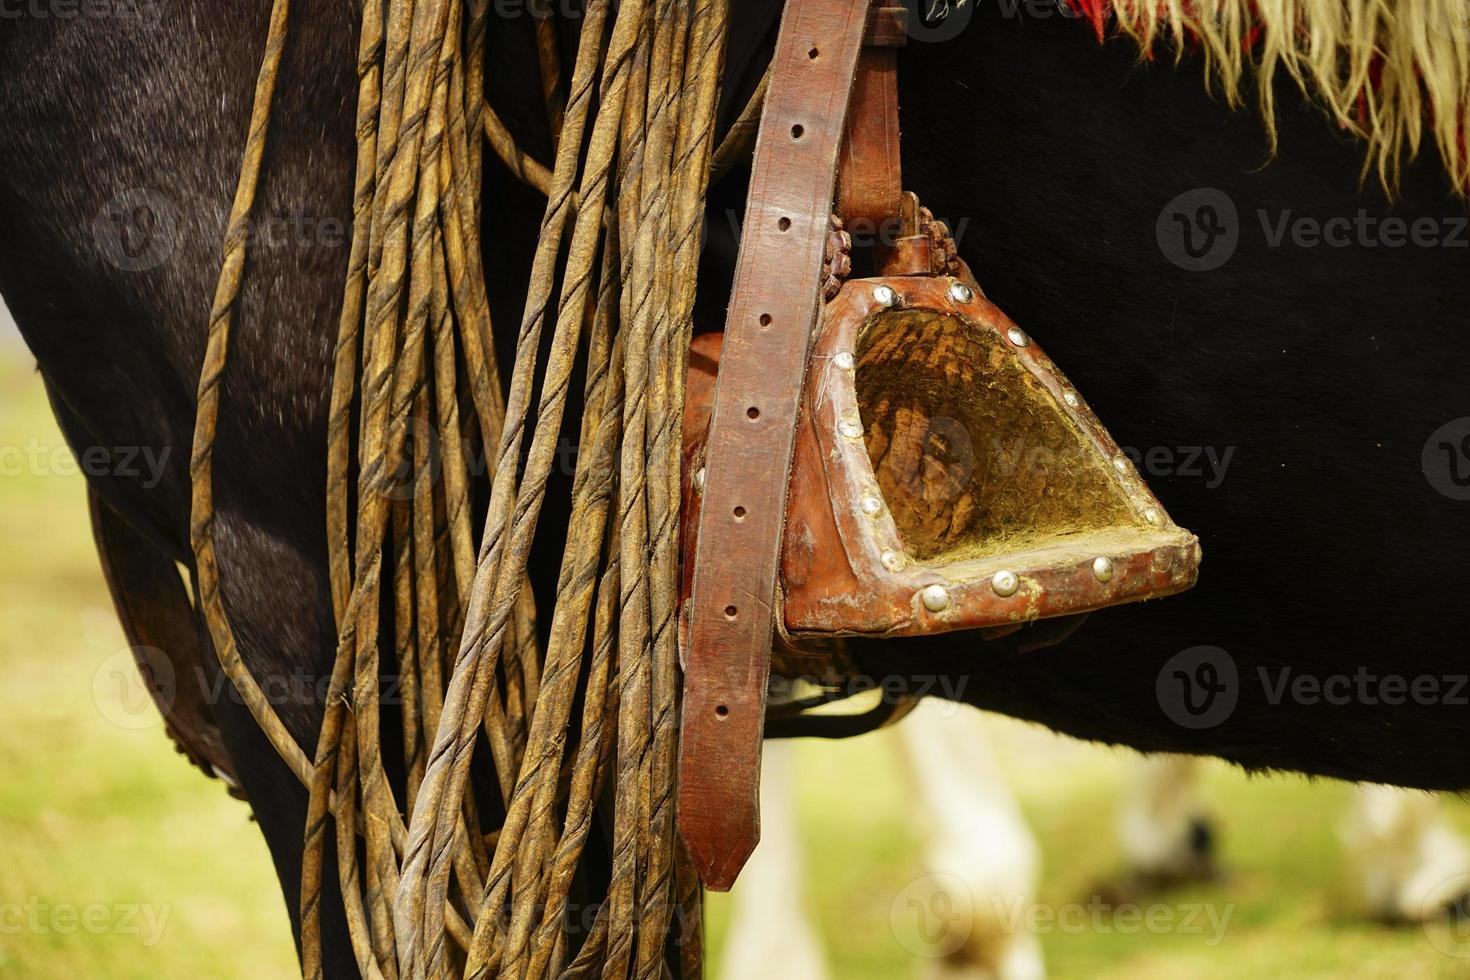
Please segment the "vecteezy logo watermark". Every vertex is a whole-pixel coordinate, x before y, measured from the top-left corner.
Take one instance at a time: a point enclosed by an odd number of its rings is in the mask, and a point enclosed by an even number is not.
[[[162,481],[171,453],[171,447],[133,446],[91,446],[81,449],[74,455],[67,446],[47,443],[33,437],[24,445],[0,446],[0,477],[15,477],[26,475],[41,477],[85,475],[91,477],[114,477],[138,479],[143,490],[152,490]]]
[[[924,958],[950,957],[968,941],[974,929],[977,911],[983,910],[983,918],[1008,935],[1058,933],[1068,935],[1090,934],[1107,935],[1168,934],[1202,936],[1206,946],[1214,947],[1223,940],[1235,908],[1234,904],[1192,903],[1113,904],[1095,895],[1090,901],[1057,904],[1037,903],[1023,896],[992,895],[976,896],[962,878],[948,873],[932,873],[913,880],[896,895],[890,907],[890,927],[899,944],[912,955]]]
[[[162,721],[159,705],[166,709],[172,705],[177,693],[177,677],[172,663],[164,652],[156,648],[143,646],[116,650],[100,664],[92,679],[92,695],[99,712],[108,722],[124,730],[137,731],[152,729]]]
[[[1299,214],[1289,208],[1274,212],[1261,208],[1254,212],[1262,241],[1267,248],[1331,249],[1470,248],[1470,219],[1463,215],[1405,217],[1376,215],[1361,207],[1351,214],[1319,216]],[[1195,188],[1174,198],[1161,210],[1156,223],[1156,236],[1161,253],[1173,264],[1188,271],[1205,272],[1221,269],[1234,255],[1245,231],[1236,205],[1227,193],[1215,188]]]
[[[1338,215],[1325,218],[1296,214],[1289,208],[1274,216],[1262,208],[1256,212],[1265,241],[1270,248],[1277,249],[1288,243],[1301,249],[1358,247],[1395,249],[1410,246],[1421,248],[1470,248],[1470,218],[1459,216],[1441,218],[1422,216],[1412,220],[1396,216],[1379,217],[1360,207],[1352,216]]]
[[[909,447],[910,451],[889,453],[883,457],[876,474],[887,492],[902,493],[929,506],[946,506],[965,492],[973,477],[975,466],[975,449],[969,429],[963,421],[937,413],[924,419],[902,414],[896,421],[897,428],[891,436],[895,443]],[[1029,447],[1023,445],[1015,459]]]
[[[1440,493],[1453,500],[1470,501],[1470,417],[1462,417],[1450,421],[1441,426],[1430,435],[1423,448],[1421,459],[1423,473],[1432,487]]]
[[[1003,437],[997,435],[990,438],[980,457],[986,462],[988,477],[1010,479],[1019,474],[1070,473],[1096,459],[1095,450],[1081,442],[1056,448],[1023,435]],[[1185,445],[1167,446],[1159,445],[1145,448],[1122,446],[1120,451],[1140,472],[1150,477],[1200,480],[1206,489],[1213,490],[1223,485],[1236,450],[1236,446]],[[939,424],[945,417],[935,416],[929,430],[924,460],[926,466],[935,461],[948,469],[953,458],[966,464],[953,472],[965,483],[969,481],[976,455],[965,430],[966,441],[959,440],[948,426]],[[946,446],[959,448],[964,452],[946,457],[940,451]],[[880,470],[895,466],[886,459]],[[944,443],[933,443],[937,436],[945,438]],[[911,477],[910,482],[918,483],[918,477]]]
[[[164,650],[143,646],[114,651],[100,663],[92,678],[91,692],[98,711],[108,722],[128,731],[152,729],[173,706],[182,686],[211,707],[228,703],[245,707],[242,695],[223,673],[206,671],[201,663],[176,669]],[[971,678],[965,674],[840,675],[823,677],[812,674],[793,677],[772,676],[767,691],[773,704],[788,704],[821,691],[832,701],[861,698],[871,707],[902,704],[931,697],[941,714],[971,710],[962,703]],[[260,696],[272,707],[324,706],[332,695],[330,669],[320,672],[298,667],[259,678]],[[414,693],[413,678],[386,672],[379,675],[377,703],[382,706],[400,706]]]
[[[964,31],[973,17],[978,0],[903,0],[903,6],[907,9],[906,32],[910,38],[923,43],[939,43],[955,39]]]
[[[909,883],[895,897],[890,907],[890,927],[899,944],[912,955],[925,958],[944,958],[959,950],[968,940],[974,924],[973,896],[967,883],[957,875],[937,873],[923,876]]]
[[[164,195],[147,188],[129,188],[120,192],[107,202],[94,218],[93,227],[94,237],[106,260],[115,267],[126,272],[141,272],[156,268],[169,258],[178,244],[180,227],[178,212]]]
[[[422,489],[424,484],[432,485],[439,477],[442,467],[442,461],[437,430],[425,420],[414,416],[408,416],[404,424],[404,444],[398,468],[392,472],[382,471],[365,477],[369,486],[390,500],[410,500]]]
[[[951,40],[959,35],[970,24],[980,0],[902,0],[908,11],[906,29],[909,37],[922,42],[939,42]],[[1081,19],[1084,15],[1080,7],[1067,0],[997,0],[997,8],[1002,18],[1009,20],[1024,18],[1047,21],[1052,18]]]
[[[843,229],[847,234],[853,248],[861,250],[880,246],[893,248],[907,235],[903,223],[898,217],[880,220],[856,218],[845,223]],[[969,218],[963,217],[954,222],[938,216],[934,221],[949,230],[951,239],[957,248],[962,242],[971,223]],[[731,240],[737,243],[741,241],[744,213],[735,209],[725,209],[724,218]],[[708,236],[710,229],[707,224],[703,233]]]
[[[92,225],[94,237],[106,261],[124,272],[149,272],[168,261],[186,239],[217,248],[225,239],[231,227],[229,211],[220,207],[192,204],[184,210],[162,193],[148,188],[126,188],[114,196],[95,215]],[[351,243],[352,221],[333,215],[314,215],[299,213],[253,213],[242,228],[249,248],[340,249]]]
[[[1131,460],[1137,469],[1153,477],[1174,477],[1186,479],[1202,479],[1204,487],[1211,490],[1216,489],[1223,484],[1236,447],[1228,445],[1222,449],[1214,446],[1182,446],[1153,446],[1145,450],[1127,446],[1120,447],[1121,452]]]
[[[576,935],[587,935],[594,930],[599,919],[605,920],[608,913],[605,903],[601,900],[594,902],[563,901],[559,903],[537,902],[533,907],[536,921],[558,921],[563,931]],[[641,907],[653,915],[656,910],[671,923],[669,936],[675,946],[702,941],[704,935],[700,924],[703,920],[699,906],[692,906],[676,902],[651,902]],[[499,932],[508,932],[521,913],[516,909],[514,920],[509,904],[497,908],[488,906],[480,911],[477,922],[482,923],[489,919]]]
[[[490,11],[492,16],[502,19],[515,19],[525,15],[541,20],[555,16],[562,20],[578,19],[583,15],[583,0],[493,0]]]
[[[1162,254],[1175,266],[1193,272],[1214,271],[1227,263],[1238,248],[1240,233],[1240,220],[1234,201],[1222,190],[1206,187],[1191,190],[1177,196],[1164,206],[1156,222],[1156,238]]]
[[[1361,705],[1371,706],[1384,705],[1393,707],[1410,703],[1423,706],[1440,705],[1470,707],[1470,674],[1423,674],[1410,676],[1396,673],[1379,674],[1360,664],[1353,673],[1337,673],[1323,676],[1295,671],[1291,666],[1284,666],[1273,672],[1262,666],[1257,666],[1257,675],[1267,703],[1274,707],[1285,701],[1299,705],[1325,705],[1332,706]]]
[[[1239,679],[1237,667],[1229,653],[1219,647],[1203,645],[1184,650],[1170,658],[1161,669],[1156,680],[1156,696],[1161,709],[1170,720],[1182,727],[1197,730],[1218,726],[1231,716],[1239,699]]]
[[[121,21],[130,20],[156,20],[159,10],[159,0],[0,0],[0,21],[25,19],[48,20],[108,19]]]
[[[143,947],[152,947],[160,940],[172,910],[172,905],[155,905],[128,903],[91,903],[82,905],[46,902],[32,895],[26,902],[0,903],[0,935],[74,935],[81,933],[92,935],[138,935]]]
[[[1214,947],[1222,941],[1235,908],[1233,903],[1218,905],[1211,903],[1111,903],[1096,895],[1087,903],[1072,902],[1055,905],[1030,902],[1017,898],[1009,900],[991,895],[990,900],[995,919],[1006,933],[1025,931],[1037,935],[1056,933],[1078,935],[1082,933],[1132,935],[1145,933],[1155,935],[1195,935],[1204,937],[1205,946]]]
[[[781,676],[773,673],[768,682],[767,695],[770,703],[789,704],[817,690],[825,691],[832,701],[867,697],[878,704],[896,705],[919,699],[928,699],[926,703],[943,705],[938,710],[944,714],[967,709],[962,700],[970,681],[969,675],[889,675],[881,677],[865,674],[858,674],[824,678],[815,675]]]
[[[1439,951],[1455,958],[1470,959],[1470,874],[1461,874],[1442,883],[1430,891],[1421,910],[1420,919],[1428,941]]]

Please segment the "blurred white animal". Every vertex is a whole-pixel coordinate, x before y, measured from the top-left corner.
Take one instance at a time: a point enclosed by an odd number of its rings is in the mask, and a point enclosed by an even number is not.
[[[1031,907],[1042,870],[1038,847],[994,758],[990,737],[977,710],[951,703],[925,700],[895,730],[924,834],[922,857],[931,887],[943,893],[946,935],[931,937],[948,955],[927,960],[922,972],[935,980],[1040,980],[1046,975],[1039,941],[1006,911]],[[720,980],[826,980],[828,974],[820,939],[804,906],[803,867],[797,825],[791,746],[778,741],[766,744],[762,784],[761,841],[732,893],[734,908],[723,956]],[[1434,794],[1364,784],[1357,789],[1342,834],[1370,915],[1389,921],[1406,922],[1441,916],[1470,891],[1470,847],[1449,825]],[[1157,888],[1214,875],[1214,839],[1209,812],[1200,793],[1200,760],[1185,755],[1141,756],[1133,770],[1118,813],[1117,836],[1135,889]]]
[[[1376,785],[1361,785],[1357,791],[1356,803],[1343,830],[1344,843],[1353,861],[1368,908],[1373,915],[1388,922],[1413,922],[1440,917],[1451,907],[1464,902],[1470,886],[1470,849],[1444,818],[1439,798],[1427,793]]]
[[[828,975],[821,942],[804,904],[804,864],[799,838],[792,745],[788,741],[774,740],[764,745],[760,800],[760,841],[731,892],[733,910],[718,976],[732,980],[826,980]]]
[[[1040,851],[993,756],[981,713],[951,702],[925,700],[894,728],[915,797],[915,813],[924,826],[923,862],[931,883],[947,894],[926,896],[952,910],[943,926],[951,935],[932,937],[949,955],[926,960],[925,974],[938,980],[1040,980],[1045,974],[1039,940],[1017,925],[1022,917],[1007,914],[1032,905],[1040,875]],[[719,976],[725,980],[825,980],[827,974],[818,934],[803,906],[802,865],[797,834],[791,751],[785,742],[767,742],[763,764],[760,843],[732,892],[733,912]]]
[[[980,711],[953,703],[926,698],[896,727],[923,824],[922,861],[935,884],[954,886],[958,893],[948,896],[952,909],[969,911],[968,921],[953,919],[949,928],[962,931],[951,954],[928,961],[927,975],[945,980],[1039,980],[1046,975],[1038,938],[1023,928],[1023,918],[1012,913],[1033,906],[1042,868],[1039,848],[996,761]]]

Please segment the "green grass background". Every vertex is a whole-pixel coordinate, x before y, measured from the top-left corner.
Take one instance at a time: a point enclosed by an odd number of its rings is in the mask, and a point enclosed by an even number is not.
[[[178,757],[139,694],[117,683],[128,656],[90,544],[81,478],[49,451],[42,466],[16,465],[18,448],[63,446],[26,356],[0,352],[0,780],[0,976],[34,978],[270,978],[296,975],[284,904],[249,810]],[[1345,785],[1283,777],[1252,779],[1218,763],[1207,768],[1206,788],[1220,820],[1226,878],[1161,898],[1169,904],[1204,902],[1234,906],[1225,938],[1212,948],[1198,935],[1090,931],[1042,937],[1050,973],[1055,978],[1445,978],[1470,976],[1470,961],[1442,954],[1420,928],[1389,929],[1365,922],[1336,838],[1350,790]],[[921,872],[908,796],[888,734],[842,742],[801,744],[797,750],[803,837],[807,846],[807,902],[822,932],[833,977],[881,980],[921,976],[923,965],[903,949],[889,921],[892,898]],[[1054,905],[1086,900],[1097,882],[1118,869],[1111,820],[1129,756],[1082,745],[1018,723],[994,719],[994,729],[1027,817],[1042,843],[1046,871],[1038,901]],[[711,896],[708,927],[715,964],[728,915],[727,898]],[[1451,801],[1453,821],[1470,833],[1470,805]],[[90,909],[90,929],[67,917]],[[155,936],[140,911],[145,908],[162,927]]]

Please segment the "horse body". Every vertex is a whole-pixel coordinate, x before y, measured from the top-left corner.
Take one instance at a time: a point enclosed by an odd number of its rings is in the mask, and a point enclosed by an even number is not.
[[[153,488],[118,471],[88,478],[93,491],[172,560],[190,567],[188,462],[197,377],[222,235],[235,182],[268,4],[218,5],[186,0],[146,8],[137,20],[8,19],[0,31],[3,185],[0,189],[0,289],[36,359],[71,447],[150,447],[170,460]],[[237,334],[219,433],[221,559],[227,602],[253,663],[278,677],[317,678],[329,672],[335,643],[324,561],[325,422],[331,355],[346,249],[289,233],[254,251],[243,303],[249,326]],[[290,136],[280,140],[262,187],[262,216],[297,216],[350,229],[355,20],[344,7],[309,17],[285,67],[277,120]],[[297,915],[305,791],[278,759],[239,699],[225,695],[210,703],[238,777],[270,846],[294,924]],[[300,744],[313,745],[322,709],[308,697],[286,697],[278,709]],[[327,914],[328,944],[352,963],[340,915]],[[197,665],[212,686],[222,680],[212,653]]]
[[[1089,37],[1062,21],[1008,21],[984,7],[959,43],[909,49],[902,71],[907,181],[944,216],[970,220],[960,249],[993,300],[1040,340],[1124,446],[1138,449],[1146,475],[1176,521],[1199,534],[1204,552],[1200,586],[1184,596],[1097,613],[1067,642],[1045,651],[997,653],[959,634],[905,645],[925,673],[975,673],[966,700],[1075,734],[1149,749],[1215,754],[1244,764],[1441,789],[1463,789],[1470,780],[1470,761],[1452,750],[1466,735],[1465,615],[1457,584],[1470,578],[1470,506],[1445,494],[1423,452],[1438,428],[1470,413],[1465,381],[1470,349],[1470,253],[1463,200],[1453,197],[1433,159],[1420,157],[1406,172],[1399,197],[1390,204],[1376,185],[1360,186],[1361,147],[1280,83],[1280,151],[1273,160],[1258,116],[1232,112],[1197,83],[1199,67],[1138,66],[1124,45],[1088,52]],[[1239,210],[1238,245],[1227,262],[1209,272],[1182,271],[1161,250],[1158,223],[1169,201],[1200,188],[1220,189]],[[1236,704],[1219,719],[1175,719],[1161,702],[1161,674],[1175,656],[1204,645],[1227,654],[1200,654],[1236,671]],[[1366,234],[1343,245],[1304,246],[1271,237],[1283,221],[1369,218],[1427,221],[1444,230],[1437,247],[1394,247]],[[1202,452],[1188,469],[1189,446],[1232,460],[1217,486]],[[977,109],[957,112],[954,98],[968,91]],[[890,647],[874,660],[899,661]],[[1418,680],[1420,696],[1398,690]]]
[[[1357,213],[1450,221],[1465,212],[1428,159],[1409,168],[1397,203],[1357,184],[1361,150],[1283,88],[1280,156],[1268,163],[1260,121],[1209,96],[1194,65],[1141,67],[1123,44],[1098,49],[1089,32],[1063,18],[1016,18],[986,5],[962,36],[944,45],[910,44],[901,61],[907,183],[957,229],[961,251],[993,299],[1038,337],[1125,446],[1235,450],[1218,486],[1182,472],[1146,474],[1179,523],[1200,533],[1206,556],[1200,588],[1181,598],[1099,614],[1058,648],[1026,651],[1028,631],[988,644],[968,635],[853,644],[872,676],[947,677],[955,697],[1080,735],[1150,749],[1216,754],[1241,763],[1436,788],[1470,787],[1470,759],[1444,748],[1463,744],[1470,716],[1446,694],[1464,660],[1463,615],[1451,584],[1470,580],[1470,506],[1439,493],[1421,471],[1420,450],[1438,425],[1465,414],[1462,364],[1470,363],[1470,286],[1464,249],[1273,246],[1253,215]],[[173,459],[155,488],[121,476],[92,478],[95,492],[172,558],[189,566],[187,453],[208,309],[268,7],[169,0],[136,24],[34,18],[1,25],[0,288],[38,362],[71,445],[171,447]],[[264,243],[253,247],[223,396],[215,478],[224,595],[244,654],[256,676],[327,676],[336,639],[326,581],[323,502],[326,398],[352,216],[354,11],[305,7],[294,13],[257,217]],[[214,704],[215,718],[272,850],[294,916],[305,796],[235,699]],[[1243,215],[1234,257],[1212,273],[1185,272],[1169,262],[1156,239],[1159,211],[1181,192],[1218,188]],[[537,198],[492,161],[485,242],[498,323],[515,323],[537,220]],[[1225,650],[1238,679],[1233,711],[1209,728],[1178,723],[1161,705],[1159,673],[1177,653],[1203,644]],[[548,160],[524,17],[492,32],[491,99],[532,152]],[[1319,678],[1356,671],[1444,679],[1435,704],[1333,703],[1270,695],[1282,669]],[[725,213],[744,197],[737,175],[711,195],[709,267],[733,268]],[[307,695],[277,706],[299,743],[313,745],[322,705]],[[337,914],[326,915],[328,971],[352,972]],[[549,539],[531,568],[538,599],[550,593],[559,555]],[[780,5],[739,5],[738,22],[755,38]],[[726,283],[708,276],[702,310],[723,309]],[[555,529],[562,494],[554,484],[542,526]]]

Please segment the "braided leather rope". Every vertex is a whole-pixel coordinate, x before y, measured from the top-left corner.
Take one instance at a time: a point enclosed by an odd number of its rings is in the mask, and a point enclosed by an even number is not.
[[[537,29],[543,95],[556,138],[555,164],[543,168],[517,148],[483,97],[489,0],[364,0],[359,40],[354,225],[332,372],[326,488],[328,563],[338,642],[322,724],[310,755],[296,742],[253,676],[230,628],[216,547],[212,463],[229,339],[246,270],[246,232],[265,159],[272,101],[291,22],[287,0],[274,0],[202,367],[193,459],[192,535],[202,606],[220,662],[274,748],[309,791],[300,902],[304,974],[322,976],[321,907],[327,836],[335,834],[338,879],[357,966],[365,978],[664,976],[671,929],[683,977],[699,975],[701,890],[672,825],[679,683],[676,639],[679,437],[701,230],[729,0],[588,0],[566,95],[549,20]],[[480,246],[482,137],[515,174],[548,194],[513,364],[497,366]],[[571,384],[582,384],[585,406],[563,560],[545,648],[540,650],[526,569]],[[588,935],[569,929],[572,896],[587,893],[583,858],[611,778],[612,880]],[[487,827],[468,788],[474,747],[484,737],[506,817]],[[474,539],[469,456],[477,445],[489,450],[491,491],[481,539]],[[379,713],[386,648],[398,666],[402,731],[389,731]],[[402,739],[406,784],[391,781],[381,748],[385,738]],[[381,603],[391,603],[393,636],[379,636]]]

